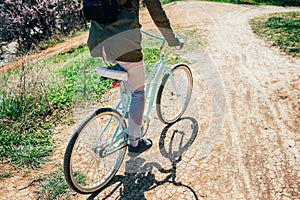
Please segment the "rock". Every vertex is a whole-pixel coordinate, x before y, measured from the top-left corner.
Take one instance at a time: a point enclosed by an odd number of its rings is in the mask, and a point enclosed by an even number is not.
[[[8,49],[7,45],[5,45],[1,47],[1,50],[3,53],[8,51]]]
[[[7,47],[7,50],[12,54],[16,54],[18,52],[19,44],[18,43],[14,41],[14,42],[9,43]]]

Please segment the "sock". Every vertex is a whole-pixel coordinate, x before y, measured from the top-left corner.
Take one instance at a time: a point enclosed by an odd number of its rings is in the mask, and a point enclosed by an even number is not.
[[[133,137],[129,137],[129,146],[130,144],[133,148],[134,147],[138,146],[139,142],[139,139],[141,138],[137,137],[138,138]]]

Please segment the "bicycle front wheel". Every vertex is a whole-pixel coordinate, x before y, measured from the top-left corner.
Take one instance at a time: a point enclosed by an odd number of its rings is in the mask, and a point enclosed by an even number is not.
[[[100,190],[111,180],[118,170],[124,158],[127,146],[123,143],[127,138],[127,134],[123,134],[116,143],[111,147],[115,149],[108,154],[104,154],[112,140],[113,135],[116,129],[121,124],[119,132],[127,128],[125,121],[120,121],[121,117],[120,113],[113,109],[109,108],[102,108],[97,110],[88,117],[78,126],[70,140],[65,152],[64,161],[64,173],[66,181],[70,187],[70,188],[79,193],[88,194]]]
[[[193,80],[191,71],[187,65],[183,64],[179,64],[172,68],[171,73],[166,73],[163,78],[157,94],[156,105],[157,114],[159,119],[164,123],[170,124],[176,121],[182,116],[185,111],[190,100],[191,95],[193,86]]]

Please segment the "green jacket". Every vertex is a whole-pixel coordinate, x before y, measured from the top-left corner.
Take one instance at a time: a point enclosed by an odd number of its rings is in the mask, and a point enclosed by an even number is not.
[[[130,0],[131,5],[124,8],[121,11],[117,21],[109,24],[100,24],[94,21],[91,22],[91,26],[89,30],[88,45],[92,57],[105,57],[109,61],[116,61],[114,60],[129,62],[137,62],[143,59],[141,51],[141,35],[140,30],[141,26],[139,22],[139,0]],[[159,0],[143,0],[154,22],[159,29],[162,34],[167,41],[169,46],[174,46],[178,45],[179,41],[175,36],[171,28],[170,22],[166,15]],[[105,51],[105,55],[103,55],[103,48]]]

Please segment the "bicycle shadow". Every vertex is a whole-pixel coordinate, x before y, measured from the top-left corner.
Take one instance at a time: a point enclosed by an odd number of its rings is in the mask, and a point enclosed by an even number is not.
[[[104,189],[91,194],[88,198],[88,200],[96,199],[99,194],[104,190],[110,187],[110,193],[101,199],[107,199],[112,197],[117,191],[119,194],[119,199],[142,200],[146,199],[145,196],[145,192],[152,190],[166,183],[170,183],[177,187],[183,187],[191,191],[195,199],[199,200],[196,193],[191,187],[180,182],[176,181],[177,174],[177,166],[182,159],[182,154],[189,149],[189,147],[193,144],[198,132],[198,122],[193,118],[189,117],[185,117],[174,123],[165,127],[162,131],[159,141],[159,146],[160,154],[170,162],[172,166],[166,169],[160,164],[156,162],[146,162],[145,158],[138,157],[127,160],[125,164],[125,175],[116,175]],[[156,168],[160,173],[165,174],[165,178],[161,180],[157,180],[153,172]],[[179,123],[183,123],[186,126],[175,127]]]

